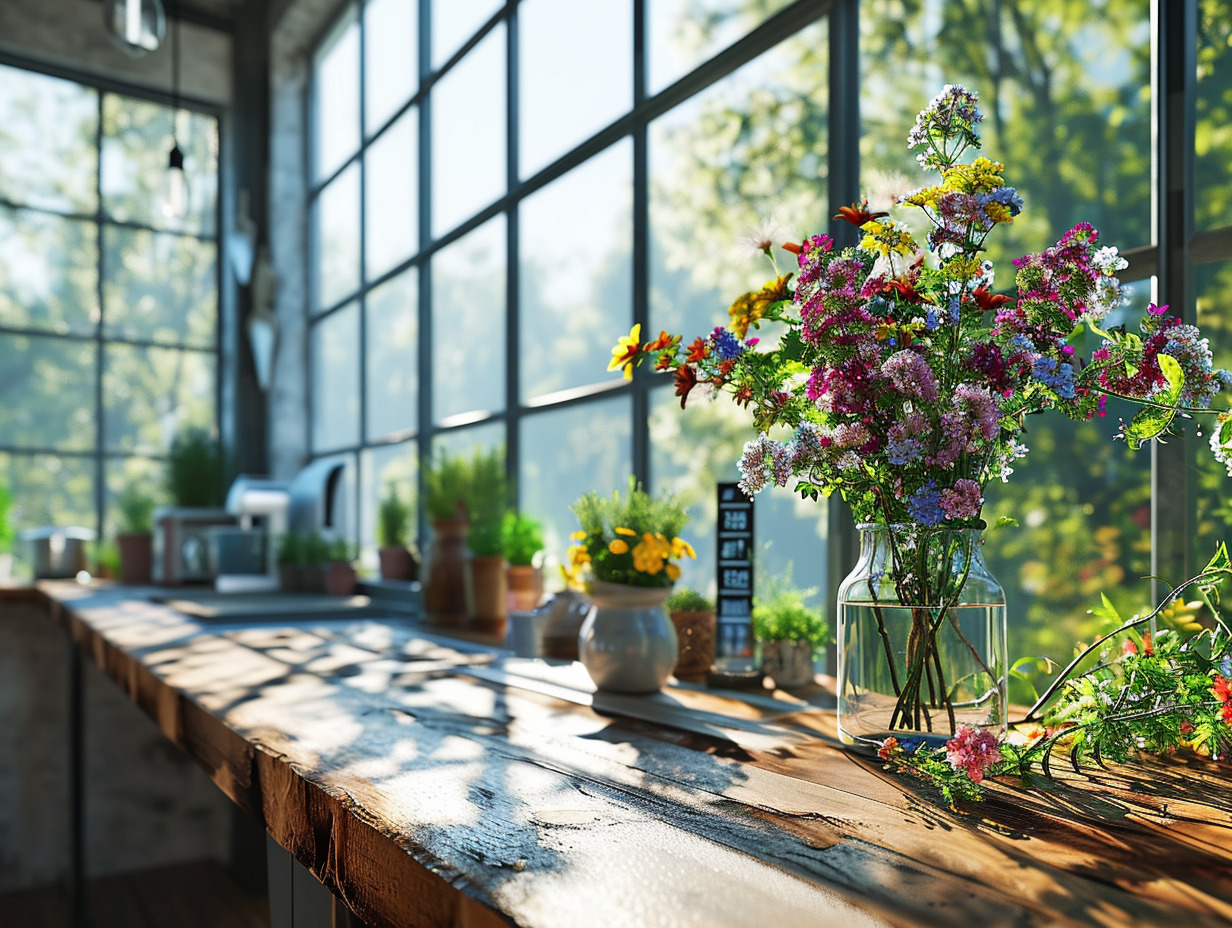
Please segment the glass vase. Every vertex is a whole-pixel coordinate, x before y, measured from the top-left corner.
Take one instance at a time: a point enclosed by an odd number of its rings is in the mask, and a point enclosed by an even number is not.
[[[961,724],[1004,733],[1007,715],[1006,609],[1003,589],[987,570],[981,554],[981,529],[929,529],[916,525],[860,524],[861,549],[858,563],[840,585],[838,595],[838,722],[841,741],[852,748],[873,751],[891,735],[904,744],[943,744]]]
[[[640,587],[592,580],[587,592],[590,609],[578,632],[579,659],[598,689],[611,692],[637,694],[653,693],[661,689],[675,666],[679,653],[675,628],[663,604],[671,592],[671,587]]]

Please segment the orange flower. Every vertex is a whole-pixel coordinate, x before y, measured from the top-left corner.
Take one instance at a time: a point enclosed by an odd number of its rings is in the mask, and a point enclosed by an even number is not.
[[[676,369],[674,376],[675,386],[675,395],[681,398],[681,408],[684,409],[689,394],[697,382],[696,371],[686,363]]]
[[[858,227],[871,220],[887,216],[889,214],[883,211],[875,212],[869,210],[867,198],[863,198],[859,203],[853,203],[848,206],[840,207],[838,213],[832,218],[837,219],[845,219]]]
[[[686,360],[690,363],[696,363],[705,359],[710,354],[710,349],[708,341],[699,335],[689,346],[688,353]]]

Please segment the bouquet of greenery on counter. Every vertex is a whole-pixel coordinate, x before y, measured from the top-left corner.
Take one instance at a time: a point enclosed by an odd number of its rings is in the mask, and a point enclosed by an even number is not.
[[[819,610],[808,607],[805,603],[805,598],[811,592],[785,587],[773,590],[769,597],[755,602],[752,613],[752,625],[754,636],[760,641],[806,641],[813,647],[814,655],[833,640],[833,633],[829,623]]]
[[[604,582],[647,587],[670,587],[680,576],[679,558],[696,558],[694,550],[679,534],[690,517],[672,496],[655,499],[645,491],[635,478],[631,476],[626,493],[615,492],[608,498],[592,492],[581,497],[572,507],[582,530],[573,534],[566,574],[571,586],[581,586],[590,578]]]
[[[1072,662],[1057,675],[1004,741],[989,732],[964,726],[942,748],[929,748],[908,738],[887,738],[878,753],[890,769],[914,776],[938,788],[947,801],[982,798],[984,780],[1008,774],[1031,786],[1036,766],[1048,777],[1057,752],[1068,755],[1075,771],[1085,762],[1125,761],[1139,754],[1170,754],[1183,748],[1214,760],[1227,760],[1232,752],[1232,629],[1221,611],[1221,589],[1232,573],[1226,545],[1221,545],[1203,572],[1180,585],[1153,611],[1123,619],[1105,597],[1100,608],[1092,611],[1114,627],[1089,645],[1080,645]],[[1022,666],[1036,659],[1023,659],[1012,670],[1019,674]]]
[[[505,559],[513,566],[531,566],[537,554],[545,549],[541,524],[530,517],[515,510],[510,510],[505,514],[501,527],[501,544]]]

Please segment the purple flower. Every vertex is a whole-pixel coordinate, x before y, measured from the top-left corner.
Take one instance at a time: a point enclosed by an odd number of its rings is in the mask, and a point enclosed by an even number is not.
[[[966,478],[959,478],[952,488],[942,491],[940,495],[940,504],[949,519],[956,520],[973,519],[979,515],[983,502],[981,488],[976,481]]]
[[[937,397],[937,383],[935,375],[924,358],[912,350],[901,350],[892,355],[882,364],[880,372],[897,390],[907,396],[929,402],[935,401]]]
[[[740,341],[735,334],[720,326],[715,328],[710,337],[711,346],[713,354],[721,360],[728,360],[736,358],[745,351],[745,347]]]

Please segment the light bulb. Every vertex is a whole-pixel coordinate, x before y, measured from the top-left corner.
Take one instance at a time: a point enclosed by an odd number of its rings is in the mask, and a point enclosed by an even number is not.
[[[183,153],[175,142],[169,154],[168,165],[164,175],[162,195],[162,211],[165,217],[172,219],[182,219],[188,214],[189,190],[183,162]]]
[[[166,27],[165,13],[160,0],[105,0],[103,6],[105,27],[112,42],[133,57],[143,55],[158,48],[164,38]]]

